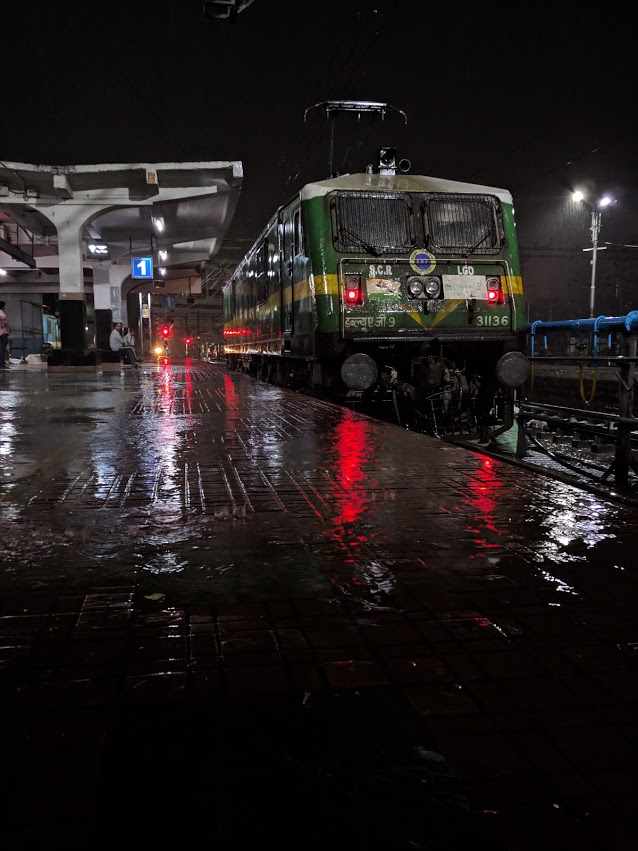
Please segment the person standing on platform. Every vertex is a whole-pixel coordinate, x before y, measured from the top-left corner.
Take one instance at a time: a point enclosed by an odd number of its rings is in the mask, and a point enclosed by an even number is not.
[[[6,357],[11,329],[6,313],[4,312],[5,302],[0,300],[0,369],[7,369],[9,368],[6,362]]]
[[[122,352],[125,362],[138,368],[137,360],[134,348],[130,346],[125,345],[124,339],[121,334],[122,324],[119,322],[113,322],[113,329],[110,335],[109,344],[112,351],[117,352]]]

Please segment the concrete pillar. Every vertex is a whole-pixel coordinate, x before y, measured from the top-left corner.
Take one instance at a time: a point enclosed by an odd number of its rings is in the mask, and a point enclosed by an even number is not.
[[[130,274],[130,267],[110,264],[105,266],[95,267],[93,273],[93,285],[96,329],[96,348],[101,349],[109,349],[109,338],[112,328],[112,323],[116,321],[127,322],[126,303],[122,301],[121,291],[122,283]]]
[[[93,275],[94,308],[95,318],[96,348],[101,350],[108,349],[109,336],[112,329],[113,315],[108,266],[94,268]]]
[[[84,288],[82,229],[85,222],[102,208],[89,205],[66,202],[47,208],[47,215],[57,229],[58,239],[60,292],[59,297],[61,347],[62,351],[74,352],[80,356],[86,353],[89,347],[88,335],[86,329],[86,306]]]

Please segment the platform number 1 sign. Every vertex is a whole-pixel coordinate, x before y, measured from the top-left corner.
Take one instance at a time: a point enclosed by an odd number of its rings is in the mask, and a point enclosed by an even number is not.
[[[153,262],[152,257],[131,257],[132,267],[132,277],[136,279],[147,279],[152,280],[153,276]]]

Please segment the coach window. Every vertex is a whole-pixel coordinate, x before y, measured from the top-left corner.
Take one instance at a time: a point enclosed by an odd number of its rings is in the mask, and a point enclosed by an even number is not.
[[[292,275],[292,262],[294,247],[293,222],[291,218],[286,217],[283,222],[283,253],[284,267],[288,275]]]
[[[257,303],[262,303],[268,298],[269,292],[267,270],[267,263],[266,242],[261,244],[255,257],[254,273],[256,277],[256,285]]]
[[[243,282],[244,285],[241,292],[240,311],[240,318],[245,322],[248,318],[248,307],[247,303],[251,293],[252,287],[251,285],[255,275],[255,259],[253,254],[248,263]]]
[[[301,215],[301,209],[297,209],[294,214],[294,224],[293,228],[294,246],[294,256],[302,255],[304,251]]]
[[[280,290],[281,286],[281,272],[280,257],[279,234],[279,225],[276,221],[271,228],[268,237],[268,245],[271,283],[270,286],[271,292],[276,292]]]
[[[277,292],[280,286],[280,279],[277,249],[276,243],[269,242],[267,248],[267,272],[269,292]]]

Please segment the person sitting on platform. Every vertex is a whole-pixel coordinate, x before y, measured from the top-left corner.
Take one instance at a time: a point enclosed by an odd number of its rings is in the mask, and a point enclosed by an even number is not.
[[[133,332],[131,328],[124,327],[121,333],[123,337],[125,347],[126,345],[134,349],[135,347],[135,340]]]
[[[113,329],[110,335],[109,344],[112,351],[122,353],[125,362],[134,366],[137,368],[138,365],[134,347],[125,345],[125,343],[121,333],[122,323],[118,322],[113,322]]]

